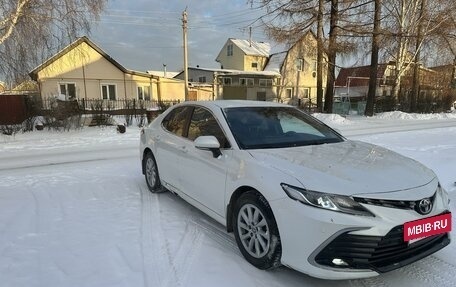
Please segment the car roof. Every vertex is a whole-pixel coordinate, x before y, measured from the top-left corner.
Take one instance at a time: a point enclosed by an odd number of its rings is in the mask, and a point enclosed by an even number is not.
[[[224,108],[247,107],[290,107],[289,105],[273,102],[261,101],[239,100],[216,100],[214,101],[189,101],[180,103],[183,105],[192,104],[196,105],[200,105],[213,108],[220,108],[224,109]]]

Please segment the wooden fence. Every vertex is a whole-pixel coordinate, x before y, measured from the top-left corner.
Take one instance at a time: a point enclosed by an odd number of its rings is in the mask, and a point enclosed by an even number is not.
[[[22,123],[28,116],[27,107],[27,97],[23,95],[0,95],[0,125],[9,125]]]

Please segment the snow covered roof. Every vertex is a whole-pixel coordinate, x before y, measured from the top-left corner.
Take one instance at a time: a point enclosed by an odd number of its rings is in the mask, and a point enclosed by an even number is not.
[[[264,67],[264,71],[271,71],[279,73],[287,55],[287,53],[285,50],[284,52],[276,53],[271,55],[267,64],[265,68]]]
[[[269,43],[251,41],[247,40],[230,38],[229,40],[243,51],[246,55],[261,56],[268,57],[270,53],[271,48]]]
[[[167,71],[166,72],[166,76],[165,73],[163,70],[148,70],[147,72],[148,74],[160,77],[169,78],[173,78],[181,72]]]

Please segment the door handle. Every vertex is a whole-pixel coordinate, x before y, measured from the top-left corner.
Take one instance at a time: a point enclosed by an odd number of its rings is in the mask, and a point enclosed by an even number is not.
[[[188,151],[187,147],[186,146],[182,146],[181,149],[181,150],[183,153],[187,153]]]
[[[160,135],[156,135],[153,137],[155,141],[160,141]]]

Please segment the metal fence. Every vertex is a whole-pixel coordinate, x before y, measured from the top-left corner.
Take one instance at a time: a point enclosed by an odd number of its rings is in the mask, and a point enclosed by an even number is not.
[[[138,111],[159,110],[163,110],[170,106],[174,105],[180,102],[179,100],[165,100],[165,101],[129,99],[121,100],[78,99],[71,101],[63,101],[53,98],[45,98],[41,100],[42,110],[51,110],[59,107],[60,106],[77,106],[80,112],[87,113],[105,111],[107,112],[112,111]]]

